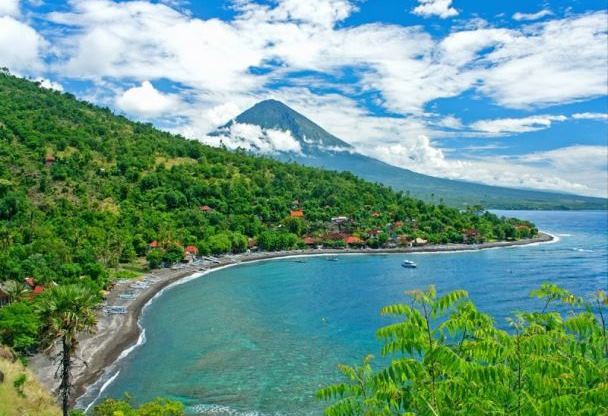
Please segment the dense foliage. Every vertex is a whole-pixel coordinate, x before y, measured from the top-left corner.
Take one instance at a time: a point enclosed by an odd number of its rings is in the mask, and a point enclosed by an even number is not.
[[[478,311],[462,289],[439,297],[434,288],[407,292],[412,303],[391,305],[382,309],[383,314],[398,317],[402,320],[379,330],[378,335],[384,342],[382,353],[392,358],[392,363],[378,371],[373,371],[369,355],[360,367],[340,366],[347,381],[318,391],[319,398],[335,401],[325,412],[327,416],[375,415],[608,415],[608,338],[606,332],[606,310],[608,298],[605,292],[599,290],[592,302],[587,303],[565,290],[550,284],[546,284],[531,294],[545,301],[541,312],[523,312],[515,315],[509,332],[497,329],[489,316]],[[560,303],[555,310],[550,310],[551,303]]]
[[[8,279],[21,283],[28,275],[44,286],[76,283],[98,293],[117,277],[125,276],[125,268],[141,273],[144,264],[155,267],[180,261],[187,246],[195,246],[199,254],[242,252],[253,242],[266,251],[303,247],[303,236],[313,237],[331,246],[344,246],[344,233],[357,235],[376,248],[399,236],[424,239],[431,243],[452,242],[477,242],[528,237],[538,232],[532,224],[512,219],[503,219],[475,207],[463,212],[441,205],[431,205],[379,185],[366,182],[350,174],[325,171],[211,147],[154,129],[151,125],[132,122],[111,112],[77,100],[73,96],[41,88],[38,84],[0,73],[0,283],[4,287]],[[0,341],[25,352],[36,347],[34,334],[39,327],[28,305],[0,309]],[[350,221],[337,227],[329,221],[336,216],[346,216]],[[27,317],[23,324],[15,325],[15,313]],[[290,218],[290,210],[302,210],[302,217]],[[15,298],[30,302],[32,296],[14,294]]]
[[[184,407],[180,402],[159,398],[137,407],[132,406],[130,402],[130,397],[127,395],[124,399],[120,400],[114,399],[107,399],[95,406],[91,413],[94,416],[182,416],[185,414]],[[84,416],[84,412],[74,411],[71,416]]]

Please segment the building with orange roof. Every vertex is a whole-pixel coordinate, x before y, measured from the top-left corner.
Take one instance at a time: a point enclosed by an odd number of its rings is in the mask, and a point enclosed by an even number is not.
[[[189,245],[184,248],[184,252],[188,254],[196,255],[198,253],[198,249],[197,247],[192,245]]]
[[[349,245],[361,245],[365,242],[363,240],[356,236],[350,235],[344,238],[344,242]]]
[[[301,218],[304,216],[303,211],[302,209],[298,209],[296,210],[290,210],[290,217]]]

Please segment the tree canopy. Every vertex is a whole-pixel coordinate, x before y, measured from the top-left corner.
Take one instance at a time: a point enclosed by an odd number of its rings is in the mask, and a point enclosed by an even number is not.
[[[545,302],[541,312],[518,312],[510,322],[510,331],[497,330],[491,317],[477,310],[465,291],[457,290],[439,297],[434,287],[408,292],[410,303],[390,305],[382,309],[383,314],[396,317],[399,321],[378,330],[378,336],[384,343],[382,354],[391,358],[391,363],[375,372],[372,367],[372,356],[367,356],[360,367],[339,366],[345,382],[327,387],[318,392],[318,397],[334,402],[324,411],[327,416],[383,415],[605,415],[608,411],[608,338],[606,332],[608,297],[604,291],[598,291],[593,299],[586,302],[571,293],[552,284],[545,284],[531,294]]]

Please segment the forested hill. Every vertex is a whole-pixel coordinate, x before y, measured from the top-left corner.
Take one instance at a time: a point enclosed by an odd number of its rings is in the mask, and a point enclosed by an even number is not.
[[[335,173],[211,147],[154,129],[151,125],[135,123],[65,94],[45,89],[32,82],[4,74],[0,78],[0,281],[32,276],[40,283],[79,281],[101,289],[111,277],[112,270],[146,256],[152,265],[181,260],[185,247],[192,246],[200,253],[241,252],[251,244],[267,250],[301,247],[306,239],[333,245],[343,245],[345,234],[373,246],[380,246],[399,236],[401,242],[419,238],[434,242],[474,242],[527,236],[536,232],[533,225],[515,220],[504,220],[475,209],[463,212],[443,206],[435,206],[412,199],[383,186],[366,182],[348,173]],[[349,217],[337,230],[330,218],[337,216]]]

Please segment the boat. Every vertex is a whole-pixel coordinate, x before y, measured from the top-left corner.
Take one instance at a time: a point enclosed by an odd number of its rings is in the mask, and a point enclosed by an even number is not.
[[[402,267],[407,268],[415,268],[418,266],[413,261],[409,260],[404,260],[401,265]]]
[[[338,258],[334,257],[330,257],[332,258],[328,258],[328,261],[337,262],[338,260]]]

